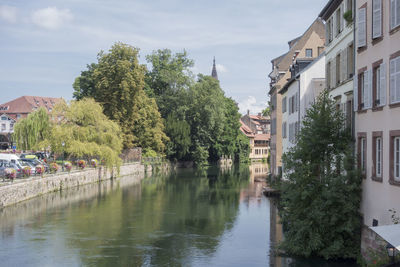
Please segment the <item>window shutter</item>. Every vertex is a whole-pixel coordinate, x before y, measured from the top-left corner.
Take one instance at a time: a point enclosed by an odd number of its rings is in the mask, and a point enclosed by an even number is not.
[[[384,63],[383,62],[380,66],[380,97],[379,95],[380,102],[380,106],[385,106],[386,104],[386,64]]]
[[[341,7],[341,12],[340,16],[341,22],[340,21],[341,31],[343,31],[344,27],[344,9],[345,11],[344,6],[345,8],[344,2]]]
[[[389,28],[393,29],[394,28],[396,23],[395,8],[395,0],[391,0],[390,7],[390,25],[391,27]]]
[[[400,0],[396,0],[396,13],[395,26],[400,25]]]
[[[371,68],[368,72],[368,80],[369,78],[368,85],[368,108],[372,108],[373,104],[373,69]]]
[[[391,60],[390,63],[390,86],[389,84],[390,90],[390,103],[394,103],[396,98],[395,97],[395,85],[396,81],[395,76],[396,78],[395,72],[396,68],[395,67],[395,60]]]
[[[373,0],[373,14],[372,12],[373,20],[373,25],[372,30],[373,34],[373,38],[377,38],[381,36],[382,34],[382,11],[381,9],[382,5],[381,0]]]
[[[342,82],[347,80],[348,76],[347,71],[347,49],[344,49],[341,54],[341,62],[342,60],[341,69],[341,80]]]
[[[358,23],[358,36],[357,34],[358,40],[358,47],[364,47],[366,44],[366,8],[361,8],[360,10],[359,8]]]
[[[395,74],[395,79],[396,83],[395,84],[395,89],[394,87],[396,97],[395,100],[396,102],[400,102],[400,57],[398,57],[394,60],[395,62],[396,71]],[[400,7],[400,4],[399,5]]]
[[[354,106],[353,104],[354,110],[355,111],[359,110],[358,109],[358,76],[356,75],[354,75],[353,82],[353,100]]]
[[[329,29],[330,25],[329,24],[329,20],[325,25],[325,30],[326,38],[325,36],[326,40],[326,47],[329,43]]]
[[[369,107],[369,74],[368,76],[369,72],[368,70],[364,72],[364,90],[363,99],[364,109],[370,108]]]
[[[331,65],[331,75],[330,79],[331,77],[330,86],[331,84],[330,88],[335,88],[336,86],[336,64],[339,64],[336,61],[335,57],[333,60],[332,58]]]
[[[296,93],[295,98],[295,110],[296,112],[299,111],[299,95],[300,94]]]

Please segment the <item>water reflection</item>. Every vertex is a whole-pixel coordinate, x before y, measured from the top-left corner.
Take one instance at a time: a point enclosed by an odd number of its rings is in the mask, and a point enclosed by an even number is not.
[[[271,246],[280,240],[282,236],[275,204],[261,195],[264,183],[265,165],[247,166],[243,165],[224,168],[211,167],[207,170],[183,170],[165,175],[157,175],[144,179],[139,183],[133,177],[129,177],[47,195],[4,209],[0,211],[0,258],[4,266],[46,265],[79,266],[206,266],[287,266],[292,261],[270,255]]]

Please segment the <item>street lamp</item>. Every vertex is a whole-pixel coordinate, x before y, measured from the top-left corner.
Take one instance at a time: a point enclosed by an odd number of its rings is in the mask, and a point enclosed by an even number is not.
[[[62,144],[62,171],[64,171],[64,150],[65,142],[62,142],[61,146]]]
[[[386,247],[388,255],[391,259],[392,263],[396,262],[395,261],[396,252],[396,248],[389,243],[388,244]]]

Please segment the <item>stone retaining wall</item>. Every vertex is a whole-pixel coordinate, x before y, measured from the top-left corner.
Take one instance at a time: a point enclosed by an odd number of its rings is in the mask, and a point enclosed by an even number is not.
[[[12,205],[31,198],[39,196],[46,193],[60,191],[69,188],[76,187],[80,185],[91,184],[110,179],[117,176],[117,172],[116,169],[107,169],[100,167],[96,169],[90,169],[68,173],[57,174],[52,176],[40,177],[32,177],[20,182],[16,182],[11,184],[0,187],[0,209],[6,206]],[[145,166],[137,163],[123,165],[121,166],[119,176],[134,175],[138,175],[143,178],[146,173],[151,173],[151,167],[145,169]]]

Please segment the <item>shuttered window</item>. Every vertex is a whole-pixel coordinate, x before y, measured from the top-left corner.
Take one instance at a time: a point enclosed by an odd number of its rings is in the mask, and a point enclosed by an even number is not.
[[[398,57],[391,60],[390,61],[390,103],[396,103],[400,102],[400,57]]]
[[[390,0],[390,23],[391,29],[393,29],[398,26],[400,25],[400,0]]]
[[[399,179],[400,181],[400,137],[395,137],[394,140],[394,161],[394,165],[393,163],[394,171],[393,169],[394,175],[394,179],[398,181]]]
[[[282,138],[287,138],[287,124],[288,123],[284,122],[282,124]]]
[[[359,107],[359,103],[358,99],[359,93],[358,80],[358,76],[356,75],[354,76],[353,85],[353,105],[354,111],[358,111]]]
[[[381,137],[377,137],[375,141],[376,148],[375,149],[376,153],[375,158],[375,171],[376,177],[381,177],[382,175],[382,139]]]
[[[357,45],[358,48],[366,46],[366,8],[360,8],[358,14],[358,32],[357,36],[358,40]]]
[[[376,95],[374,106],[384,106],[386,103],[386,66],[383,62],[382,64],[375,68],[374,71],[374,81],[373,88],[375,91],[375,97]]]
[[[373,0],[372,27],[372,38],[378,38],[382,36],[382,0]]]
[[[287,100],[286,96],[282,98],[282,113],[285,113],[287,110]]]

